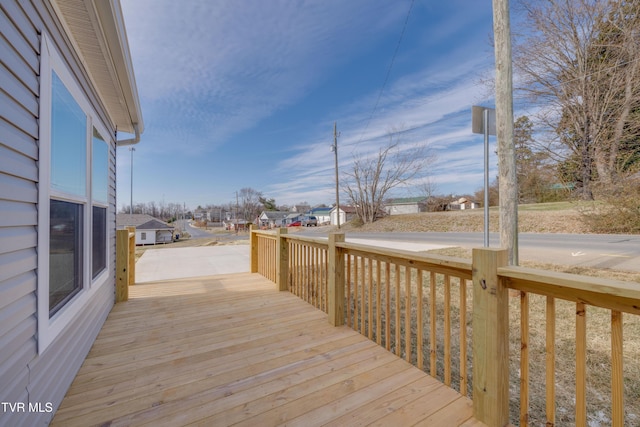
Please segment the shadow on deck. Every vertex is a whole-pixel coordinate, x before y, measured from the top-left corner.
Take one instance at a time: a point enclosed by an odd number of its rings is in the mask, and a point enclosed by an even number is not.
[[[130,287],[129,300],[114,307],[53,420],[53,426],[122,425],[231,425],[264,426],[285,424],[293,426],[337,425],[380,425],[483,426],[473,418],[471,401],[347,327],[330,327],[326,314],[287,292],[278,292],[274,284],[258,274],[238,274],[140,284]]]

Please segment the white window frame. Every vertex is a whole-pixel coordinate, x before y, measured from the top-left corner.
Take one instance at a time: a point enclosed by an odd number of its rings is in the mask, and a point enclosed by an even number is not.
[[[103,125],[58,51],[47,34],[43,32],[41,42],[39,126],[39,150],[38,242],[37,305],[38,331],[38,353],[42,354],[45,350],[79,315],[95,293],[108,282],[112,255],[108,249],[111,236],[108,228],[111,209],[107,202],[106,258],[106,268],[92,280],[92,223],[93,219],[92,182],[92,135],[94,126],[107,143],[110,158],[112,140],[111,135]],[[52,75],[54,71],[74,98],[87,117],[86,144],[86,192],[84,196],[68,197],[62,192],[51,189],[51,119],[52,97]],[[50,318],[49,304],[50,201],[52,197],[59,200],[83,204],[83,252],[82,256],[83,270],[83,287]]]

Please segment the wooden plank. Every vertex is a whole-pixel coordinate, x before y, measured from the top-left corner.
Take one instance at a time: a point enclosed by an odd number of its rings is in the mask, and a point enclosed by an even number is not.
[[[524,427],[528,426],[529,394],[529,294],[525,292],[520,292],[520,310],[521,314],[520,325],[521,344],[520,365],[520,426]]]
[[[555,298],[551,297],[547,297],[546,302],[546,322],[545,353],[546,375],[546,392],[545,390],[546,421],[547,425],[555,426],[555,338],[555,327],[556,321]]]
[[[576,306],[576,400],[575,415],[576,425],[582,426],[586,425],[586,305],[583,303],[577,303]]]
[[[443,332],[444,336],[444,385],[451,387],[451,361],[452,357],[451,350],[451,279],[449,275],[445,275],[444,280],[444,328]]]
[[[436,272],[430,272],[430,375],[435,378],[437,377],[437,331],[436,324],[437,320],[436,301]]]
[[[404,314],[405,320],[405,360],[411,364],[411,270],[409,267],[405,267],[405,310]]]
[[[423,371],[424,365],[424,355],[423,340],[424,336],[423,313],[423,276],[424,272],[421,270],[417,270],[417,296],[416,294],[417,302],[417,315],[416,313],[417,331],[416,335],[417,337],[417,346],[416,350],[417,354],[417,359],[416,363],[418,368]]]
[[[450,425],[457,425],[468,401],[409,364],[347,327],[331,327],[326,321],[327,315],[289,293],[278,292],[269,280],[257,274],[239,274],[145,284],[132,288],[129,301],[115,307],[104,326],[107,333],[101,333],[54,418],[52,426],[168,424],[178,426],[194,423],[200,425],[317,425],[351,419],[365,419],[375,423],[388,417],[391,408],[411,425],[423,422],[427,416],[449,417]],[[463,404],[455,410],[443,401],[441,395],[445,391]]]
[[[640,287],[638,283],[621,281],[527,268],[510,266],[498,268],[498,274],[506,279],[508,287],[519,290],[547,296],[551,296],[569,301],[580,302],[590,305],[633,314],[640,315]]]
[[[468,362],[467,359],[467,294],[466,290],[467,286],[467,282],[464,278],[459,278],[460,292],[460,320],[459,327],[460,341],[459,350],[460,358],[459,356],[460,374],[460,388],[459,392],[464,396],[468,396],[467,385],[467,374],[468,376],[467,367]]]

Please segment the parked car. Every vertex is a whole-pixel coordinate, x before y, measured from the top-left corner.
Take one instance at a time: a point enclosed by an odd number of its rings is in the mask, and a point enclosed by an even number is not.
[[[288,227],[297,227],[301,226],[301,221],[299,220],[292,222],[291,223],[286,226]]]
[[[303,226],[308,226],[306,227],[313,226],[317,226],[318,224],[317,218],[314,216],[306,216],[302,219],[301,224]]]

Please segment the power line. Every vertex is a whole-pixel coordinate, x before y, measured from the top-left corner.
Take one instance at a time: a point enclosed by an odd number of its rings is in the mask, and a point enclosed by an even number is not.
[[[362,138],[368,127],[376,111],[385,88],[387,83],[403,38],[415,0],[412,0],[397,44],[390,63],[382,86],[377,98],[376,102],[364,128],[357,143],[358,145],[362,140]]]

